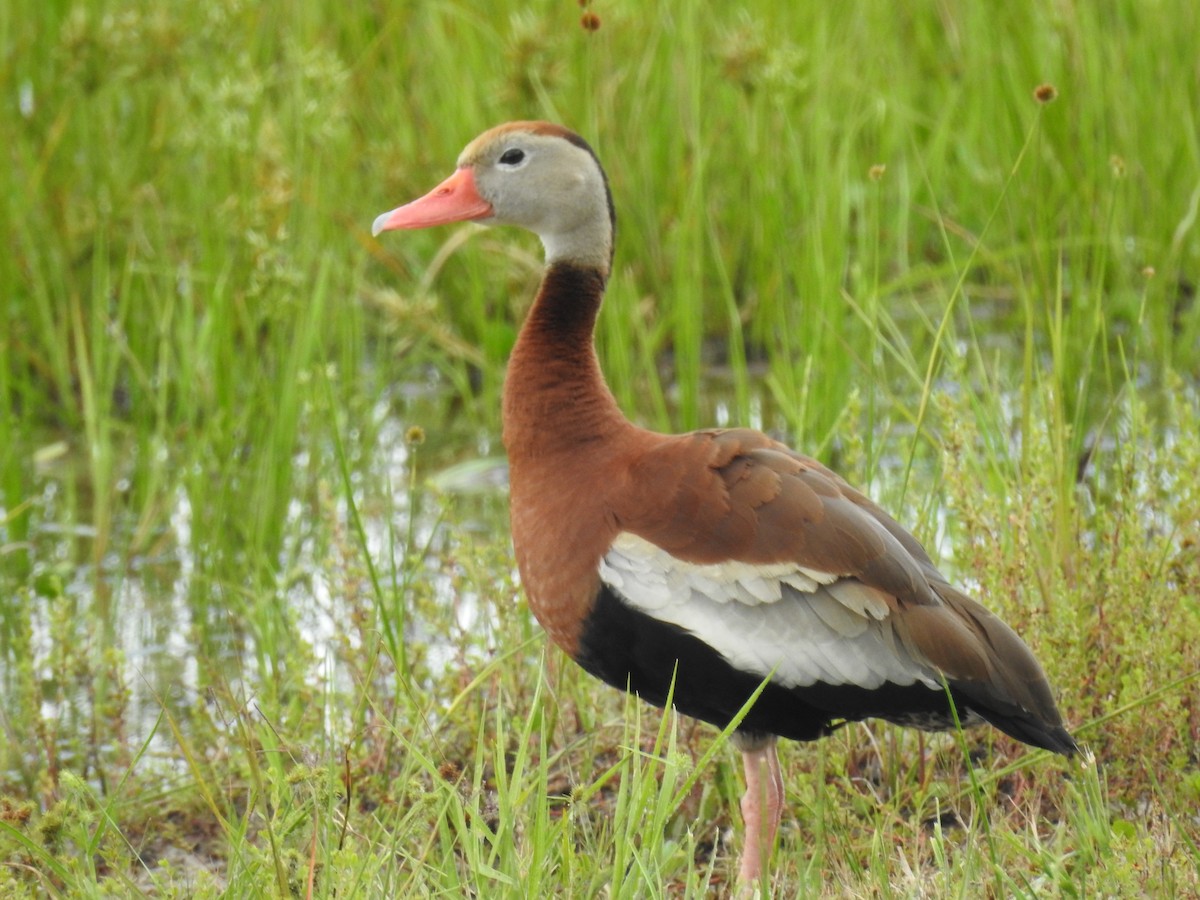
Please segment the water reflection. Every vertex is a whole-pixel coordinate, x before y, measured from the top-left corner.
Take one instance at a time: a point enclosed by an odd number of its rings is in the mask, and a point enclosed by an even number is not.
[[[392,604],[391,622],[404,622],[400,643],[420,662],[408,671],[416,690],[464,663],[464,653],[483,659],[496,654],[490,609],[513,602],[516,594],[505,521],[506,467],[490,433],[410,447],[408,427],[436,421],[428,390],[385,397],[371,412],[369,445],[351,475],[352,502],[362,520],[363,549],[332,447],[310,443],[295,456],[296,472],[313,472],[316,484],[299,484],[287,507],[284,545],[273,582],[262,583],[259,564],[234,547],[196,545],[192,497],[181,482],[166,486],[161,529],[135,553],[139,524],[133,513],[116,516],[103,557],[93,561],[98,531],[87,519],[92,500],[87,461],[54,438],[33,469],[34,525],[24,544],[0,534],[7,611],[0,669],[10,750],[1,752],[3,776],[31,784],[37,772],[102,756],[128,760],[145,743],[144,765],[179,766],[178,738],[159,721],[166,710],[186,732],[215,689],[248,704],[265,691],[273,697],[289,679],[334,702],[326,703],[327,731],[344,734],[351,714],[335,700],[363,690],[366,677],[385,695],[396,693],[401,661],[366,672],[363,662],[388,626],[377,603]],[[925,496],[939,471],[935,453],[906,457],[913,433],[901,425],[879,442],[896,451],[868,462],[865,490],[891,507],[896,498]],[[1157,447],[1146,447],[1132,476],[1141,495],[1171,492],[1181,474],[1160,461],[1178,438],[1166,432]],[[929,550],[953,569],[954,533],[945,504],[933,505]],[[1096,493],[1112,493],[1129,474],[1099,470],[1079,486],[1079,502],[1090,509]],[[782,433],[784,419],[765,394],[752,394],[749,424]],[[738,424],[728,381],[707,386],[716,423]],[[1013,454],[1021,453],[1021,404],[1009,396],[1000,403]],[[1162,534],[1174,527],[1169,513],[1143,503],[1144,528]],[[1105,430],[1106,443],[1126,439],[1122,425]],[[915,524],[918,517],[901,504],[895,511],[900,520]],[[367,575],[367,556],[380,577],[381,595]],[[480,547],[495,555],[479,564]],[[1102,442],[1092,452],[1113,449]],[[414,462],[420,477],[413,488]]]

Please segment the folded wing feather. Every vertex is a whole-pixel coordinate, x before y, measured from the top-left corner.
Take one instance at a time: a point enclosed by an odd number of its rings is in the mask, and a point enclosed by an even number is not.
[[[791,687],[854,685],[871,690],[889,683],[903,688],[917,684],[941,692],[944,679],[964,704],[1021,740],[1069,754],[1075,745],[1063,727],[1044,674],[1030,650],[1006,624],[946,582],[917,540],[879,507],[824,466],[753,430],[700,431],[655,444],[631,469],[625,495],[641,502],[613,507],[619,534],[600,560],[599,576],[627,603],[645,614],[693,633],[742,671]]]
[[[773,680],[788,687],[808,686],[818,682],[875,688],[886,682],[907,686],[918,680],[937,690],[940,684],[937,671],[917,660],[895,636],[888,606],[879,591],[829,573],[778,564],[760,566],[738,563],[700,564],[685,562],[638,536],[622,532],[600,563],[600,577],[632,606],[657,619],[686,629],[720,652],[733,666],[761,677],[774,673]]]

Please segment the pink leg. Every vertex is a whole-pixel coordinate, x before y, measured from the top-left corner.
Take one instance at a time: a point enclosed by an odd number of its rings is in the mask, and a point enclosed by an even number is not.
[[[776,743],[773,737],[760,747],[742,750],[746,790],[741,802],[741,808],[745,824],[745,845],[739,871],[740,882],[751,885],[769,871],[768,863],[782,815],[784,786],[776,752]]]

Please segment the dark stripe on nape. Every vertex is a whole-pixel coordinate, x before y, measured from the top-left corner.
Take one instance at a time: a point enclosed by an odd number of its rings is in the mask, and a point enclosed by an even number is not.
[[[761,683],[763,676],[736,669],[721,654],[685,629],[659,620],[632,607],[607,584],[603,584],[582,628],[575,660],[587,671],[614,687],[630,691],[656,706],[664,706],[674,683],[672,698],[676,710],[723,728],[734,718]],[[886,683],[876,688],[818,683],[809,686],[787,687],[774,683],[768,684],[739,726],[739,730],[806,741],[822,737],[849,721],[877,718],[930,730],[953,729],[954,722],[945,692],[917,683],[904,686]],[[981,709],[951,685],[951,693],[961,722],[965,725],[983,718],[1020,741],[1064,753],[1060,732],[1024,715]]]
[[[587,152],[592,158],[601,174],[605,191],[607,207],[610,220],[610,267],[615,248],[617,226],[615,208],[607,174],[597,154],[588,142],[578,134],[565,127],[562,131],[562,137],[570,143]]]

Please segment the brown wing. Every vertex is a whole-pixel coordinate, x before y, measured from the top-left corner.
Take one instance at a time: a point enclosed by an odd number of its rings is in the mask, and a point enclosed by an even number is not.
[[[699,563],[738,561],[763,564],[787,562],[859,580],[885,590],[904,603],[935,603],[921,571],[933,566],[918,542],[877,506],[826,467],[752,430],[700,431],[658,443],[640,458],[631,471],[634,485],[628,510],[618,510],[618,517],[625,526],[684,560]]]
[[[1003,716],[1031,716],[1061,732],[1061,720],[1042,669],[1024,642],[997,617],[950,585],[934,566],[919,542],[878,506],[824,466],[752,430],[699,431],[660,443],[641,456],[631,471],[634,505],[617,511],[619,526],[658,546],[680,560],[700,564],[738,562],[765,565],[786,563],[871,587],[887,603],[892,630],[915,659],[926,662],[983,707]]]

